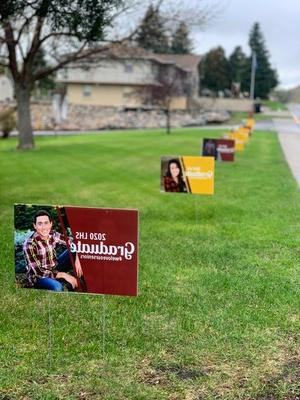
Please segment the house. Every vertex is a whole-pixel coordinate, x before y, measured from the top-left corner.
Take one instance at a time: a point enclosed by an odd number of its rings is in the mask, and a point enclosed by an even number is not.
[[[13,85],[11,81],[7,76],[3,74],[3,76],[1,73],[0,78],[0,100],[1,102],[12,101],[14,96]]]
[[[74,62],[58,72],[56,82],[65,85],[68,104],[81,105],[88,105],[134,109],[144,107],[153,108],[154,104],[149,103],[149,97],[146,103],[143,95],[146,89],[159,88],[162,84],[160,76],[168,71],[180,71],[184,77],[185,83],[188,81],[189,92],[178,91],[172,96],[171,109],[187,110],[189,106],[189,100],[198,95],[198,65],[200,61],[200,56],[194,55],[154,54],[141,48],[117,44],[113,44],[106,48],[96,49],[93,55],[83,60]]]

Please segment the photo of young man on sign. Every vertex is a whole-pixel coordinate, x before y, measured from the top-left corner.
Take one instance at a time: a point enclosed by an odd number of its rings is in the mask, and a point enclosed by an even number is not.
[[[214,194],[214,165],[215,161],[214,157],[202,157],[178,156],[176,157],[161,157],[161,191],[167,192],[180,193],[203,194]]]
[[[32,206],[28,207],[20,205],[15,207],[15,225],[18,229],[18,233],[16,233],[15,248],[16,278],[17,283],[21,281],[25,287],[55,291],[76,291],[82,284],[78,281],[83,279],[83,274],[80,262],[76,253],[72,253],[67,249],[70,243],[69,238],[58,232],[59,226],[58,218],[56,213],[54,207],[48,207]],[[26,230],[22,242],[21,223]]]
[[[100,294],[137,295],[137,253],[138,215],[137,210],[103,209],[74,207],[23,205],[15,205],[15,272],[17,287],[49,290],[58,292],[73,291]]]
[[[210,156],[215,158],[216,161],[218,156],[217,149],[217,144],[216,139],[204,139],[203,142],[203,148],[202,155],[205,156]]]
[[[235,145],[234,140],[228,139],[213,139],[209,138],[209,139],[205,138],[204,140],[203,138],[202,149],[202,155],[205,156],[214,156],[215,160],[220,161],[234,161],[234,149]]]

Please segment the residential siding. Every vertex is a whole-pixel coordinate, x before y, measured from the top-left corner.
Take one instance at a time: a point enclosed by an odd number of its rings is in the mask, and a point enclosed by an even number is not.
[[[58,73],[57,81],[69,83],[75,82],[96,84],[100,82],[104,84],[110,84],[114,83],[119,84],[149,84],[154,82],[154,69],[151,62],[147,60],[114,60],[112,61],[103,61],[98,64],[87,66],[84,68],[72,66],[72,68],[60,70]]]
[[[86,84],[74,83],[68,85],[67,89],[68,103],[72,104],[93,105],[109,107],[138,107],[142,106],[142,102],[139,98],[137,90],[138,87],[111,85],[99,85],[91,84],[93,85]],[[187,107],[187,98],[183,96],[179,97],[173,98],[171,102],[171,109],[185,110]],[[90,93],[88,96],[83,94],[89,87]]]
[[[182,110],[186,110],[187,108],[187,97],[185,97],[181,96],[183,97],[176,97],[172,99],[171,104],[171,109]]]
[[[12,100],[13,98],[13,85],[9,78],[4,75],[0,75],[0,101]]]
[[[138,99],[134,91],[136,89],[129,86],[109,85],[97,85],[93,84],[91,85],[87,84],[73,83],[68,85],[67,90],[68,102],[71,104],[96,105],[108,107],[112,107],[135,106],[139,105]],[[90,91],[90,95],[83,94]]]

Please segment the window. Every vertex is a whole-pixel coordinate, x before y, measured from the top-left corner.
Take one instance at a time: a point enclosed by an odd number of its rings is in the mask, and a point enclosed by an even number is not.
[[[82,89],[83,96],[88,97],[90,97],[92,93],[92,89],[91,85],[84,85]]]
[[[64,79],[68,79],[68,69],[66,68],[65,67],[62,71],[62,78]]]
[[[133,64],[127,62],[127,63],[124,64],[124,71],[127,73],[132,73],[133,71]]]

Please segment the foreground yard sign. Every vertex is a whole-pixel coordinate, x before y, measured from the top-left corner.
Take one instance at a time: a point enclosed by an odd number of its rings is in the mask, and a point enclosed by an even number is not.
[[[177,156],[174,157],[166,156],[161,158],[161,190],[167,192],[172,192],[198,194],[209,195],[214,194],[214,169],[215,161],[214,157]]]
[[[16,282],[18,287],[34,287],[41,288],[37,284],[37,277],[49,277],[64,284],[64,279],[59,279],[56,275],[60,271],[74,277],[77,281],[77,287],[75,291],[98,294],[124,295],[137,296],[138,249],[138,211],[125,209],[90,208],[63,206],[27,205],[19,204],[15,206],[15,260]],[[50,215],[50,226],[48,234],[44,227],[39,228],[37,221],[43,223],[49,219],[35,216],[43,211]],[[81,267],[83,273],[78,273],[78,263]],[[68,281],[66,287],[70,288]]]

